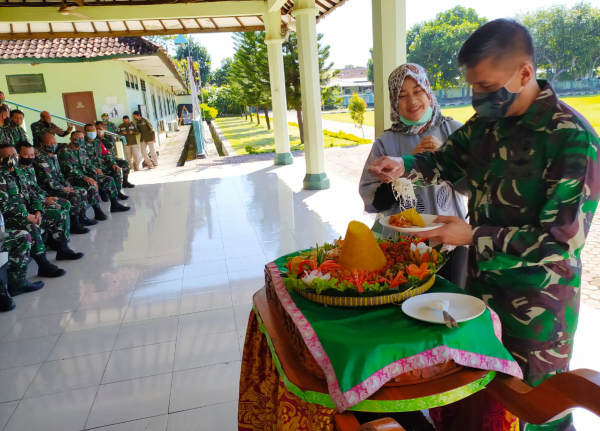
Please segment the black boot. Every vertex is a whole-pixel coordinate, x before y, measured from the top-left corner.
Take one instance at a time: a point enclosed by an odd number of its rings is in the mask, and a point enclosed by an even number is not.
[[[97,204],[93,206],[94,213],[95,215],[95,219],[101,221],[107,220],[107,216],[106,215],[102,210],[99,204]],[[112,203],[111,205],[111,210],[112,208]]]
[[[10,273],[8,279],[9,279],[8,288],[10,295],[14,296],[39,290],[44,287],[45,283],[43,281],[39,281],[31,282],[26,279],[26,270],[24,271],[20,271],[19,274],[14,274]]]
[[[59,277],[67,273],[65,270],[60,268],[53,264],[48,261],[45,253],[40,254],[31,256],[36,262],[38,266],[38,276],[43,277],[47,277],[52,278]]]
[[[89,219],[86,214],[86,210],[82,210],[82,211],[79,216],[81,221],[81,224],[85,226],[90,226],[95,225],[99,222],[95,221],[97,220]]]
[[[83,226],[81,222],[80,217],[77,215],[71,215],[70,218],[70,233],[73,234],[84,234],[89,232],[89,229]]]
[[[123,187],[126,188],[133,188],[136,186],[128,181],[129,172],[126,174],[124,174],[123,181]]]
[[[129,197],[130,196],[124,195],[120,190],[117,197],[120,200],[127,200]]]
[[[107,192],[103,190],[99,190],[99,194],[103,202],[108,202],[109,200],[109,196]]]
[[[130,207],[121,204],[116,200],[118,199],[111,199],[111,205],[110,209],[111,213],[116,212],[122,212],[129,211]]]
[[[0,312],[5,312],[14,309],[16,305],[14,301],[9,293],[8,289],[4,282],[0,280]]]
[[[80,252],[76,252],[69,248],[69,247],[65,239],[61,241],[56,241],[56,245],[57,251],[56,260],[78,260],[84,256],[84,254]]]

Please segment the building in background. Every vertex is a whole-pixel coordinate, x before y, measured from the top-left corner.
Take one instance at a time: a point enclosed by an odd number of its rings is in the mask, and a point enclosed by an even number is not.
[[[157,45],[141,37],[100,37],[96,38],[72,38],[17,40],[0,40],[0,90],[4,91],[7,100],[86,123],[98,120],[103,112],[107,112],[115,123],[119,124],[123,115],[131,115],[134,110],[138,110],[153,123],[160,140],[164,139],[167,131],[174,128],[177,121],[175,95],[186,91],[185,81],[166,52]],[[26,129],[30,135],[29,125],[39,119],[39,113],[24,109]],[[64,121],[54,120],[57,125],[65,127]]]
[[[339,88],[343,100],[342,105],[346,108],[353,93],[356,93],[363,98],[369,107],[374,106],[373,83],[367,79],[367,68],[363,67],[352,67],[339,70],[339,73],[329,81],[328,86],[334,86]]]

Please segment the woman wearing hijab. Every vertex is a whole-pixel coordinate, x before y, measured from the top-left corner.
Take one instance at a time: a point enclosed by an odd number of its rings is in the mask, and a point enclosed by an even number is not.
[[[439,105],[430,87],[426,72],[420,65],[409,63],[397,67],[390,75],[388,81],[391,109],[392,126],[376,139],[365,165],[360,181],[359,192],[364,202],[366,211],[386,215],[400,212],[400,204],[395,198],[390,183],[383,183],[376,177],[368,172],[367,167],[378,158],[383,156],[396,157],[424,152],[436,151],[461,124],[448,117],[443,116]],[[464,197],[448,184],[414,186],[417,203],[418,213],[458,216],[466,219],[467,212]],[[464,288],[466,277],[467,253],[465,248],[457,248],[453,253],[452,259],[442,270],[442,275]],[[382,237],[391,237],[393,233],[376,221],[372,231]]]

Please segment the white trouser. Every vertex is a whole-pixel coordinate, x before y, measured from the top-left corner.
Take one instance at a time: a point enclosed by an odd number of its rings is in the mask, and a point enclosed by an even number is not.
[[[139,146],[137,145],[126,145],[122,148],[124,148],[124,154],[126,159],[129,163],[132,168],[137,172],[140,168],[141,158]]]
[[[154,141],[141,141],[141,148],[142,156],[148,167],[154,166],[158,166],[158,162],[156,153],[155,149],[155,145]],[[149,152],[149,157],[148,155]]]

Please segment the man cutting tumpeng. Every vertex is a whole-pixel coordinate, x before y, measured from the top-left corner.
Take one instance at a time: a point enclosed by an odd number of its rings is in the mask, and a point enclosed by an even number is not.
[[[536,80],[532,39],[525,27],[511,20],[499,19],[485,24],[472,34],[459,51],[459,64],[466,67],[466,78],[473,88],[473,106],[476,113],[464,126],[453,133],[439,151],[400,158],[379,158],[370,167],[371,172],[388,181],[403,176],[430,183],[467,181],[469,191],[469,224],[457,217],[438,217],[445,226],[422,234],[447,244],[470,245],[468,292],[481,298],[500,315],[503,327],[503,342],[521,365],[527,382],[535,386],[550,376],[568,369],[579,310],[582,265],[580,255],[596,209],[600,192],[599,138],[583,117],[559,99],[547,81]],[[524,430],[573,430],[572,417],[568,416],[544,425],[520,424]]]

